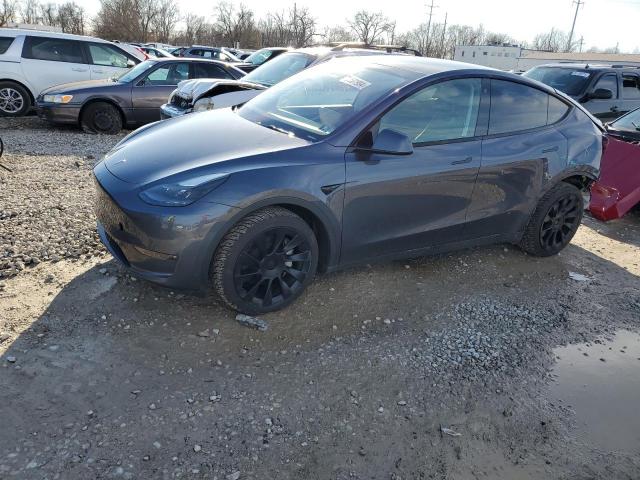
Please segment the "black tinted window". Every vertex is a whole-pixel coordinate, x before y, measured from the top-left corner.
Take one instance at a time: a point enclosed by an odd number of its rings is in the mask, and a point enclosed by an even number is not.
[[[26,58],[50,61],[77,63],[85,63],[81,43],[77,41],[71,40],[41,37],[26,37],[23,52],[23,57]]]
[[[597,81],[595,87],[594,85],[594,90],[599,89],[606,89],[612,91],[613,95],[613,98],[617,98],[618,94],[618,89],[617,74],[606,74]]]
[[[547,124],[551,124],[555,123],[561,119],[567,112],[569,108],[565,103],[555,97],[549,96],[548,111],[547,120]]]
[[[548,94],[528,86],[513,82],[496,80],[491,80],[491,106],[490,111],[489,134],[496,134],[519,131],[547,125]]]
[[[0,37],[0,54],[4,54],[8,49],[14,41],[14,37]]]
[[[640,99],[640,77],[636,75],[623,75],[623,98],[628,99]]]
[[[218,78],[231,79],[233,78],[226,70],[221,67],[217,65],[211,64],[195,63],[194,68],[195,73],[194,78]]]
[[[475,133],[481,94],[481,79],[459,79],[440,83],[427,87],[404,100],[383,116],[380,122],[379,130],[390,129],[406,134],[414,144],[474,137]]]

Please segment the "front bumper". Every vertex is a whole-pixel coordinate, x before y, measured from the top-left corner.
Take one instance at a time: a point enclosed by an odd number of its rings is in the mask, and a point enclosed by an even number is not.
[[[51,123],[58,124],[78,124],[81,107],[82,105],[49,103],[38,100],[36,103],[36,109],[38,117]]]
[[[95,168],[97,229],[102,242],[115,259],[131,270],[137,276],[171,288],[193,290],[204,290],[208,285],[209,266],[216,246],[238,209],[206,201],[206,197],[188,207],[157,207],[148,205],[138,198],[138,190],[134,185],[124,182],[113,176],[101,161]]]
[[[191,113],[193,111],[192,108],[187,108],[185,109],[179,108],[174,105],[168,103],[164,104],[160,108],[160,115],[162,120],[178,117]]]

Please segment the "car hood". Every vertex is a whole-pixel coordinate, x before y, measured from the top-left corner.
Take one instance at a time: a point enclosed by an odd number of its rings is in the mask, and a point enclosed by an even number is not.
[[[79,82],[67,83],[51,87],[43,91],[42,94],[56,94],[76,92],[77,93],[90,90],[98,87],[119,85],[118,83],[108,79],[102,79],[100,80],[92,80]]]
[[[240,80],[214,79],[198,79],[194,80],[188,80],[180,82],[174,93],[185,99],[189,100],[196,101],[215,88],[220,88],[224,89],[225,93],[236,90],[248,89],[263,90],[267,88],[265,86]]]
[[[126,182],[139,185],[147,184],[174,175],[201,168],[207,168],[210,173],[231,173],[242,169],[247,157],[254,157],[250,163],[253,169],[262,161],[256,156],[306,146],[310,142],[275,131],[246,120],[230,109],[221,109],[154,123],[135,131],[118,144],[104,157],[105,166],[113,175]]]

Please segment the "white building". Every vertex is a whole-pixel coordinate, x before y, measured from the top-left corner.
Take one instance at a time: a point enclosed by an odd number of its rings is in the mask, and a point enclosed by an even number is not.
[[[631,65],[640,66],[640,54],[615,54],[576,52],[571,53],[542,51],[523,48],[516,45],[503,44],[505,45],[493,45],[459,46],[455,48],[454,60],[469,63],[481,65],[504,70],[525,71],[537,65],[553,63],[583,63],[617,65]]]

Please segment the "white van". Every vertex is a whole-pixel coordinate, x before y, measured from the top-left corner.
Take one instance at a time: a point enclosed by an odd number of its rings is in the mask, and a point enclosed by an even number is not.
[[[120,75],[129,68],[139,63],[140,59],[112,43],[97,38],[43,31],[0,28],[0,116],[21,116],[28,112],[35,100],[42,91],[53,86],[66,83],[96,79],[103,79]]]

